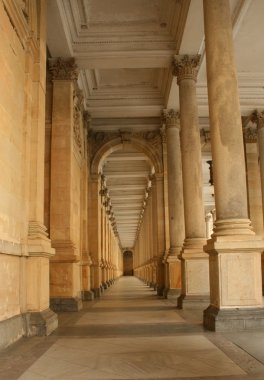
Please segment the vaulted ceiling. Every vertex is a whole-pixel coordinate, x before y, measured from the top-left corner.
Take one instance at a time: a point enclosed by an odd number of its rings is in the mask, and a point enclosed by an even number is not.
[[[74,57],[81,71],[78,82],[84,93],[86,107],[92,118],[91,129],[95,132],[105,132],[122,130],[145,131],[160,129],[160,115],[163,108],[179,109],[178,88],[170,70],[173,54],[202,54],[202,60],[197,83],[197,99],[202,128],[208,128],[208,110],[202,0],[48,0],[48,35],[47,42],[51,57]],[[242,114],[245,115],[257,107],[264,109],[264,51],[262,39],[264,32],[263,16],[264,12],[264,0],[230,0],[232,15],[234,40],[237,63],[241,106]],[[136,226],[138,222],[147,184],[148,174],[151,170],[151,164],[139,151],[115,152],[107,157],[103,169],[116,215],[120,241],[123,247],[131,248],[134,242]],[[118,189],[122,187],[126,193]],[[203,164],[204,172],[207,166]]]

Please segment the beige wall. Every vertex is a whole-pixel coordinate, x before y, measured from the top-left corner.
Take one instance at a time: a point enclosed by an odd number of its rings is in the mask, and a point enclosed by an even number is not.
[[[26,106],[24,89],[26,77],[25,76],[25,51],[21,44],[17,35],[1,2],[0,7],[0,31],[1,35],[0,42],[0,80],[2,89],[0,92],[0,117],[1,121],[0,134],[0,181],[1,185],[0,208],[0,238],[4,240],[20,243],[21,239],[26,237],[27,225],[25,197],[26,185],[24,181],[25,169],[25,159],[26,147],[25,132],[26,128],[23,117]]]
[[[28,18],[22,13],[21,4],[14,0],[2,0],[0,4],[0,115],[0,262],[0,321],[5,321],[12,317],[20,318],[22,313],[40,313],[49,308],[49,257],[53,254],[44,223],[44,146],[45,124],[45,93],[46,71],[46,12],[44,0],[37,0],[29,2]],[[27,333],[33,333],[17,327],[17,331],[9,332],[11,342]],[[0,341],[0,347],[5,345],[9,342]],[[36,25],[39,19],[41,24]]]

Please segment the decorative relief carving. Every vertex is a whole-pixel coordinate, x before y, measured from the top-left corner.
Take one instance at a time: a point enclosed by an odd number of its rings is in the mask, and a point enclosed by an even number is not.
[[[205,144],[211,141],[211,133],[209,129],[202,128],[200,131],[200,136],[202,145],[203,144]]]
[[[186,79],[192,79],[196,81],[201,58],[201,56],[197,54],[198,55],[176,55],[174,56],[173,67],[173,75],[177,76],[177,79],[178,85],[181,80]]]
[[[257,141],[257,127],[253,126],[248,126],[244,128],[243,129],[243,133],[245,142],[248,143],[252,143]]]
[[[160,131],[161,141],[162,139],[162,144],[166,144],[167,143],[166,128],[165,124],[163,122],[162,126],[159,131]]]
[[[49,62],[49,68],[51,72],[53,81],[54,80],[77,80],[78,78],[79,71],[74,58],[64,59],[60,57],[56,59],[50,59]]]
[[[89,130],[91,122],[91,116],[88,111],[84,111],[83,114],[83,121],[84,129],[85,127],[88,131]]]
[[[256,124],[257,128],[259,129],[264,127],[264,111],[259,112],[258,110],[254,110],[251,115],[250,117],[250,121]]]
[[[83,95],[81,91],[77,90],[78,91],[74,91],[73,100],[73,114],[74,122],[73,126],[74,136],[74,140],[81,155],[82,151],[82,127],[81,114],[81,110],[83,99]]]
[[[90,143],[90,156],[91,160],[95,155],[98,150],[104,145],[112,140],[119,138],[122,143],[126,142],[130,142],[134,139],[144,140],[151,145],[158,154],[162,161],[162,141],[159,130],[155,130],[153,131],[146,131],[140,132],[124,131],[102,132],[103,131],[96,132],[90,131],[89,135]]]
[[[246,143],[253,143],[257,142],[257,130],[264,127],[264,111],[260,112],[258,110],[254,110],[248,117],[242,117],[243,136]]]

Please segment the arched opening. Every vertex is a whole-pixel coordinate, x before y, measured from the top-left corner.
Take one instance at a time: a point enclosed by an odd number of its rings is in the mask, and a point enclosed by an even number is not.
[[[133,266],[133,252],[129,250],[125,250],[123,254],[123,275],[126,276],[132,276],[134,275]]]

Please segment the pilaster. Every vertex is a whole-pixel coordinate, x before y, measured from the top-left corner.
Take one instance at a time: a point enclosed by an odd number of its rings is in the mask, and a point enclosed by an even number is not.
[[[51,185],[50,208],[50,232],[52,244],[56,251],[56,254],[51,262],[51,305],[54,310],[77,311],[82,307],[81,296],[81,276],[80,257],[81,252],[80,232],[76,225],[76,221],[80,216],[80,210],[81,162],[77,148],[80,142],[77,137],[77,128],[80,132],[81,126],[80,127],[81,110],[80,106],[81,98],[78,94],[76,81],[78,77],[78,71],[74,59],[63,59],[59,58],[50,60],[50,71],[52,76],[53,84],[52,132],[51,141]],[[74,210],[73,208],[73,197],[79,197]]]

